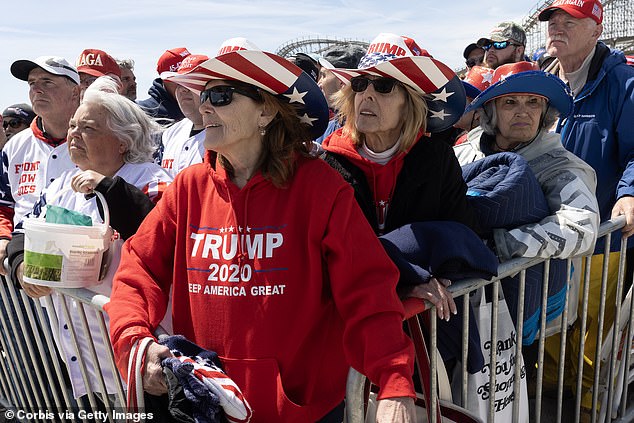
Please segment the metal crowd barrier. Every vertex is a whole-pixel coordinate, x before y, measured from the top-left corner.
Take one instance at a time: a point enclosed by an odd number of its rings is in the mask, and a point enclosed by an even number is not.
[[[530,422],[565,422],[634,422],[634,404],[632,392],[628,391],[634,381],[634,309],[632,298],[632,281],[625,281],[626,257],[626,241],[622,240],[616,290],[615,313],[614,321],[604,340],[604,327],[606,304],[606,289],[608,282],[609,250],[611,234],[625,226],[625,217],[603,222],[597,238],[605,238],[606,254],[603,266],[598,322],[599,331],[596,343],[592,392],[592,409],[582,415],[582,395],[585,391],[582,385],[585,338],[581,335],[577,360],[576,394],[572,398],[564,393],[566,342],[567,331],[572,323],[579,325],[581,334],[585,333],[588,317],[588,303],[591,255],[585,256],[585,276],[581,283],[582,307],[577,313],[577,319],[569,315],[571,289],[579,289],[569,277],[563,312],[555,326],[552,321],[546,326],[546,310],[548,287],[549,259],[527,258],[514,259],[500,264],[497,277],[492,280],[471,279],[454,282],[449,288],[456,302],[462,301],[464,314],[453,318],[462,318],[462,355],[459,384],[462,400],[475,393],[467,391],[467,354],[469,331],[469,294],[484,286],[491,285],[493,299],[491,326],[491,339],[497,339],[497,323],[498,292],[501,280],[506,277],[519,274],[520,287],[518,300],[516,358],[522,354],[524,289],[526,270],[533,266],[544,263],[544,268],[539,335],[535,340],[538,344],[537,375],[534,387],[535,394],[529,408]],[[346,398],[346,423],[361,423],[365,421],[365,411],[368,405],[368,383],[364,375],[351,368],[348,378]],[[557,379],[556,398],[543,398],[544,349],[546,337],[555,333],[560,333],[559,363]],[[437,364],[436,309],[429,302],[424,308],[428,314],[429,352],[431,367],[429,382],[431,394],[431,422],[437,422],[438,418],[435,411],[438,397]],[[491,389],[487,422],[495,422],[495,389]],[[514,392],[519,392],[521,366],[515,366]],[[496,355],[493,347],[489,354],[490,368],[495,369]],[[513,401],[513,421],[518,421],[519,401]],[[496,387],[496,371],[490,373],[489,386]],[[571,274],[572,259],[568,259],[567,276]]]
[[[61,289],[56,291],[60,299],[57,313],[50,295],[35,301],[26,296],[23,290],[17,289],[3,277],[0,286],[0,326],[2,334],[0,341],[0,421],[69,422],[111,422],[126,421],[125,398],[125,387],[117,371],[109,338],[103,305],[108,302],[109,298],[84,289]],[[74,353],[87,394],[74,399],[66,365],[61,357],[55,342],[56,335],[51,328],[58,328],[60,318],[66,321]],[[116,392],[108,394],[104,377],[106,369],[115,377]],[[106,349],[107,359],[99,361],[95,344],[98,339]],[[88,319],[90,315],[100,328],[97,333],[89,329]],[[87,362],[98,364],[92,375],[88,372]],[[74,312],[70,312],[68,304],[74,305]],[[84,349],[80,348],[80,342],[84,343]]]
[[[83,289],[60,289],[55,292],[68,301],[60,301],[60,315],[56,313],[50,296],[34,301],[3,278],[0,284],[0,405],[0,419],[28,421],[84,422],[125,420],[125,387],[118,375],[110,342],[103,307],[109,298]],[[628,390],[634,378],[633,322],[634,316],[631,281],[625,282],[625,254],[620,255],[614,322],[603,343],[603,326],[605,309],[608,259],[604,263],[599,319],[599,332],[595,362],[591,422],[621,422],[634,421],[634,404],[627,402],[632,396]],[[556,400],[548,405],[542,395],[544,343],[549,331],[545,324],[548,272],[548,260],[533,258],[512,260],[500,265],[498,277],[491,281],[477,280],[456,281],[450,288],[456,301],[463,301],[463,310],[468,310],[470,292],[490,284],[496,299],[502,278],[520,273],[520,285],[517,339],[522,340],[523,296],[526,269],[538,264],[546,262],[542,300],[541,324],[538,339],[538,368],[534,400],[530,406],[531,422],[581,421],[582,371],[577,376],[576,398],[564,398],[564,366],[559,366]],[[58,352],[52,327],[57,328],[61,316],[67,322],[84,384],[90,388],[84,397],[74,399],[65,365]],[[346,403],[346,423],[363,423],[367,391],[364,376],[351,369],[348,381]],[[431,407],[433,412],[437,400],[437,367],[436,310],[427,303],[429,311],[429,339]],[[467,349],[469,313],[462,315],[463,328],[460,390],[463,398],[472,393],[467,392]],[[561,322],[555,330],[561,334],[560,364],[565,354],[567,331],[569,327],[569,296],[571,288],[569,281]],[[601,224],[599,234],[609,246],[611,233],[623,227],[624,217]],[[583,305],[574,324],[586,327],[589,271],[582,283]],[[105,370],[116,375],[116,392],[106,395]],[[94,340],[101,340],[106,347],[107,359],[99,361]],[[492,339],[497,335],[497,299],[493,300]],[[91,377],[86,366],[86,361],[97,363],[102,371]],[[97,320],[99,330],[90,332],[87,315]],[[495,395],[493,391],[490,398],[489,421],[493,421]],[[515,391],[519,390],[520,366],[516,366]],[[496,373],[491,371],[490,386],[496,386]],[[80,349],[79,339],[87,340],[88,348]],[[522,353],[522,341],[516,344],[517,357]],[[76,312],[70,313],[67,304],[76,304]],[[514,416],[518,415],[519,404],[514,401]],[[491,354],[491,367],[495,368],[496,356]],[[587,271],[590,267],[590,255],[584,264]],[[584,359],[581,353],[578,360],[580,370]],[[436,413],[431,412],[432,422],[437,421]],[[583,351],[584,337],[579,348]]]

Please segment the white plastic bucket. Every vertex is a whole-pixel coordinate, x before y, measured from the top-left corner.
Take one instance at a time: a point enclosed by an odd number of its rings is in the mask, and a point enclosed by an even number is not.
[[[64,288],[75,288],[91,286],[100,283],[100,274],[104,253],[109,249],[113,232],[109,225],[109,210],[106,202],[102,194],[95,192],[98,199],[102,204],[105,218],[104,224],[95,224],[91,226],[82,226],[48,223],[42,218],[28,218],[24,220],[25,241],[24,248],[24,281],[33,284]]]

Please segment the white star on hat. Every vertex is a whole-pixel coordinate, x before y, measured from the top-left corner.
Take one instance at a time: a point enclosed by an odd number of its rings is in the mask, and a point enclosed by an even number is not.
[[[296,103],[305,104],[303,100],[303,98],[307,93],[307,91],[306,91],[302,93],[299,92],[296,87],[293,87],[293,93],[289,94],[285,94],[285,96],[289,98],[289,103]]]
[[[445,117],[450,116],[451,116],[451,114],[447,114],[444,109],[439,110],[441,111],[436,111],[430,110],[432,119],[433,118],[439,118],[443,121]]]
[[[307,113],[304,113],[304,115],[300,117],[300,121],[303,123],[305,123],[311,126],[313,126],[313,121],[318,120],[317,118],[313,118],[309,117]]]
[[[488,82],[490,83],[492,81],[493,73],[494,72],[485,72],[487,73],[483,73],[483,82]]]
[[[447,92],[445,86],[440,93],[432,93],[430,94],[434,97],[433,101],[438,101],[438,100],[442,101],[446,103],[447,102],[447,98],[454,94],[454,92]]]

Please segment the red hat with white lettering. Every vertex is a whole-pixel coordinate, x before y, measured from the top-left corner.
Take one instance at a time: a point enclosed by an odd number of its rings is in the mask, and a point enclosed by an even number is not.
[[[176,48],[167,50],[162,54],[157,63],[157,71],[159,75],[164,72],[177,72],[178,69],[181,63],[190,53],[186,48],[182,47],[183,48]]]
[[[97,77],[108,75],[115,75],[120,78],[121,76],[121,70],[114,58],[102,50],[96,49],[85,49],[78,58],[76,64],[77,71],[80,73],[85,73]]]
[[[176,75],[188,73],[195,68],[195,67],[209,59],[209,57],[205,55],[191,54],[182,61],[176,72],[165,72],[161,73],[160,78],[165,79]]]
[[[413,89],[424,97],[428,107],[427,122],[426,128],[428,132],[438,132],[449,128],[460,119],[464,111],[466,103],[465,90],[461,81],[452,69],[443,63],[435,59],[425,50],[419,47],[417,43],[411,38],[388,33],[381,33],[371,42],[366,54],[362,57],[357,69],[330,69],[342,80],[348,84],[353,77],[362,76],[372,76],[392,78]]]
[[[562,10],[577,19],[590,18],[594,20],[598,24],[602,24],[603,14],[603,6],[599,0],[555,0],[554,3],[540,12],[538,18],[541,21],[548,21],[553,13],[557,10]]]

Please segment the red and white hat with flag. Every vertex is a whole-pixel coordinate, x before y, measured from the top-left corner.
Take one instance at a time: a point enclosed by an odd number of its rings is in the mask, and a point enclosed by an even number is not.
[[[334,73],[347,82],[355,76],[368,75],[395,79],[422,94],[428,105],[427,125],[426,130],[430,132],[438,132],[449,128],[460,119],[465,108],[466,102],[465,90],[458,76],[445,64],[435,59],[425,50],[419,47],[417,43],[411,38],[388,33],[381,33],[371,42],[366,54],[360,61],[357,69],[331,69]]]
[[[325,97],[315,81],[297,66],[284,58],[268,52],[254,50],[236,49],[203,62],[187,73],[168,76],[165,80],[175,82],[190,89],[196,93],[203,91],[208,81],[213,80],[229,80],[238,81],[252,85],[271,94],[295,107],[299,121],[308,125],[310,134],[316,138],[322,135],[328,123],[329,113]]]

